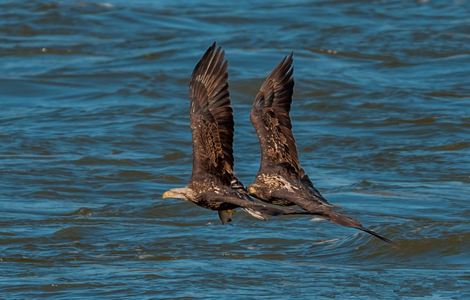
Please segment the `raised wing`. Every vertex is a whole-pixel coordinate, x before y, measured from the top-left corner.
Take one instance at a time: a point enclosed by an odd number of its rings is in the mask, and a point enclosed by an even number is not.
[[[225,59],[223,50],[214,43],[206,52],[197,64],[194,69],[190,83],[190,97],[191,101],[190,114],[192,134],[193,150],[193,166],[192,179],[200,178],[209,174],[211,174],[221,178],[223,182],[229,184],[233,178],[233,157],[232,148],[234,124],[228,86],[227,63]]]
[[[266,79],[262,85],[254,101],[250,115],[252,123],[256,130],[259,140],[261,148],[261,165],[260,172],[265,172],[270,169],[278,167],[282,168],[300,179],[305,175],[299,163],[295,141],[293,135],[291,122],[289,114],[292,98],[294,83],[293,76],[293,53],[285,57]]]

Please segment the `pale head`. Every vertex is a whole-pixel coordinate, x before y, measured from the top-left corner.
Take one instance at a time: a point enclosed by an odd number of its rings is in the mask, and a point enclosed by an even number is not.
[[[194,195],[194,191],[191,189],[187,187],[184,187],[180,188],[174,188],[167,191],[163,193],[162,198],[165,199],[169,198],[176,199],[180,199],[188,201],[193,201],[195,197]]]
[[[256,185],[254,184],[250,184],[247,189],[248,193],[253,196],[255,196],[257,193]]]
[[[260,199],[270,199],[271,197],[271,193],[269,189],[265,186],[256,184],[257,183],[251,183],[247,188],[248,194],[253,197]]]

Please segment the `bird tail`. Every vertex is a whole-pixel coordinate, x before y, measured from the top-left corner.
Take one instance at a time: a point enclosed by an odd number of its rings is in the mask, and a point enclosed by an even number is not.
[[[354,219],[343,214],[338,213],[333,211],[329,208],[325,208],[318,212],[308,212],[297,207],[282,207],[258,201],[254,201],[249,207],[244,207],[243,210],[255,218],[261,220],[267,220],[269,216],[273,216],[297,214],[302,214],[317,215],[339,225],[358,229],[376,237],[387,243],[393,243],[391,240],[379,234],[372,230],[365,227],[358,221]]]
[[[375,232],[374,231],[364,227],[361,223],[345,215],[329,210],[325,210],[319,215],[327,219],[332,222],[346,227],[350,227],[355,228],[372,235],[388,243],[393,243],[391,240]]]

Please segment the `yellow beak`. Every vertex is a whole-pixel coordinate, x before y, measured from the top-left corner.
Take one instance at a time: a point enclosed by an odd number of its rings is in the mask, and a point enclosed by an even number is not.
[[[165,199],[172,198],[173,194],[171,191],[167,191],[163,193],[162,198]]]
[[[253,186],[249,186],[248,189],[247,188],[249,194],[256,194],[256,190]]]
[[[175,189],[171,189],[163,193],[162,198],[165,199],[169,198],[173,199],[177,199],[188,200],[187,197],[187,192],[190,191],[189,189],[185,188],[173,188]]]

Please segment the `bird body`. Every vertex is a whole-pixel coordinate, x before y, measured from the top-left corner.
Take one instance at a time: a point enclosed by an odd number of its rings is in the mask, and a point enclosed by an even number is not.
[[[359,229],[375,236],[387,242],[391,241],[365,227],[359,222],[335,210],[314,186],[312,182],[301,166],[299,161],[289,113],[291,108],[294,83],[293,76],[293,53],[285,57],[264,81],[253,103],[250,118],[258,136],[261,152],[261,158],[260,167],[255,180],[248,188],[249,194],[267,203],[285,206],[297,206],[310,213],[340,225]]]
[[[302,197],[312,199],[316,204],[328,207],[332,206],[323,198],[319,192],[315,189],[306,175],[301,179],[293,178],[282,169],[278,169],[277,171],[272,171],[265,173],[259,173],[256,178],[254,183],[251,184],[248,188],[249,193],[253,195],[257,195],[258,198],[263,199],[267,202],[279,205],[285,206],[296,205],[289,199],[295,197]]]

